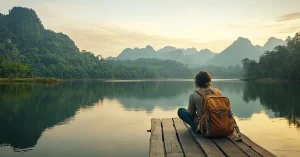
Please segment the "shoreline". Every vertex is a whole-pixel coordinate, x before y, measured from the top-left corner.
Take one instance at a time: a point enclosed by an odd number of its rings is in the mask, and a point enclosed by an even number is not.
[[[3,83],[58,83],[62,81],[62,79],[54,78],[0,78],[0,82]]]
[[[243,78],[241,79],[240,80],[248,82],[252,82],[263,83],[287,83],[300,82],[299,80],[287,80],[289,79],[283,80],[271,78],[261,78],[257,79],[249,78]]]
[[[121,82],[126,81],[124,82],[141,81],[193,81],[193,78],[136,78],[134,79],[135,78],[128,79],[130,78],[125,79],[119,78],[98,78],[100,79],[94,78],[75,79],[68,79],[50,78],[0,78],[0,83],[53,83],[68,82],[87,81],[94,81],[113,82]],[[245,81],[245,80],[238,78],[215,78],[211,80],[214,81],[223,80],[234,81],[240,80]]]

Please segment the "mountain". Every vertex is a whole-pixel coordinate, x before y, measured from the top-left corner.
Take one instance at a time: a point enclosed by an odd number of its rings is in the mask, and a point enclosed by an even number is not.
[[[198,52],[187,55],[186,55],[194,64],[198,64],[202,65],[206,63],[206,61],[214,57],[216,53],[213,52],[208,49],[203,49]]]
[[[132,78],[169,78],[173,77],[180,78],[189,77],[189,69],[184,65],[175,61],[168,61],[156,59],[141,59],[136,61],[130,61],[130,65],[123,61],[117,63],[111,60],[115,58],[110,58],[106,60],[100,59],[102,55],[96,56],[90,52],[84,50],[80,51],[73,41],[66,34],[54,32],[45,28],[35,11],[29,8],[15,7],[9,11],[8,15],[0,14],[0,77],[46,77],[69,78]],[[143,48],[125,49],[117,58],[126,59],[151,58],[156,58],[157,53],[150,45]],[[179,60],[183,54],[181,51],[171,53],[173,58]],[[139,62],[146,62],[147,65],[139,66]]]
[[[186,55],[189,55],[198,53],[197,49],[193,47],[194,48],[188,48],[184,50],[183,49],[183,53]]]
[[[168,59],[177,61],[184,64],[191,64],[192,62],[191,60],[184,55],[183,50],[179,49],[175,49],[177,48],[171,46],[167,46],[163,48],[156,51],[150,46],[149,45],[144,48],[133,48],[135,49],[128,48],[124,49],[114,60],[127,60],[127,59],[131,60],[135,60],[141,58],[149,58],[162,59],[166,60]],[[108,58],[111,59],[113,58]]]
[[[218,54],[213,52],[208,49],[203,49],[198,52],[196,48],[178,49],[175,47],[170,46],[166,46],[163,48],[156,51],[150,46],[140,49],[138,48],[133,49],[127,48],[121,52],[121,54],[114,59],[121,60],[127,59],[134,60],[140,58],[148,58],[169,59],[174,60],[190,66],[191,67],[195,67],[206,64],[207,65],[222,66],[226,66],[233,65],[231,66],[241,65],[241,59],[248,58],[254,60],[258,60],[261,55],[266,51],[270,51],[275,47],[279,45],[284,45],[287,43],[283,40],[279,39],[273,37],[269,38],[267,42],[262,46],[257,45],[253,45],[249,39],[241,37],[234,41],[231,45]],[[148,47],[149,50],[145,50]]]
[[[135,49],[127,48],[125,49],[115,58],[110,57],[106,59],[113,60],[111,59],[118,60],[125,60],[129,59],[130,60],[134,60],[140,58],[146,58],[167,59],[174,60],[187,65],[192,66],[205,63],[207,60],[212,58],[212,57],[216,54],[207,49],[200,50],[199,53],[196,48],[178,49],[176,47],[170,46],[166,46],[156,51],[150,46],[149,45],[145,48],[133,48]]]
[[[263,51],[270,51],[274,49],[274,47],[278,46],[279,45],[286,45],[286,42],[284,40],[278,39],[274,37],[270,37],[272,38],[269,38],[267,42],[266,42],[262,48]]]
[[[115,60],[117,58],[115,57],[110,56],[106,58],[104,59],[106,60]]]
[[[162,53],[166,52],[175,51],[178,49],[176,47],[170,46],[165,46],[165,47],[158,50],[156,51],[159,53],[164,52]]]
[[[155,55],[156,55],[156,51],[150,46],[148,45],[144,48],[133,48],[135,49],[128,48],[124,49],[121,53],[117,58],[117,59],[122,60],[131,59],[129,60],[134,60],[140,58],[156,58]]]
[[[231,65],[233,66],[237,65],[241,65],[241,60],[245,58],[248,58],[252,60],[258,60],[261,55],[267,50],[271,50],[276,46],[285,44],[285,41],[272,37],[267,41],[263,47],[261,46],[254,46],[249,39],[241,37],[238,38],[238,39],[234,41],[231,45],[221,52],[213,57],[213,58],[207,61],[206,64],[208,64],[218,66],[227,66]]]

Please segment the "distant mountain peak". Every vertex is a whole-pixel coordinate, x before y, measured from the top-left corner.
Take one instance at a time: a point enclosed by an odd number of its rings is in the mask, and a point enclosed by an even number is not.
[[[253,46],[251,42],[248,38],[240,37],[232,43],[231,46],[237,45],[242,46],[251,46],[249,45]]]
[[[148,45],[144,48],[149,49],[153,49],[153,47],[149,45]]]
[[[177,50],[176,47],[170,46],[166,46],[162,48],[157,51],[158,52],[165,52],[176,51]]]
[[[133,49],[129,48],[125,48],[122,52],[131,51]]]
[[[273,37],[270,37],[266,42],[263,47],[265,51],[266,50],[267,50],[269,51],[273,49],[275,47],[279,45],[286,45],[286,42],[284,40]]]
[[[190,48],[185,49],[187,50],[196,50],[196,51],[198,50],[194,47]]]
[[[176,50],[176,47],[170,46],[166,46],[162,49],[167,48],[175,48]]]
[[[266,41],[265,45],[266,45],[273,42],[280,43],[285,43],[285,41],[284,40],[273,37],[271,37]]]
[[[272,36],[273,37],[271,37],[267,40],[278,40],[278,38],[276,38]]]
[[[235,41],[242,42],[244,42],[251,43],[251,42],[248,38],[242,37],[237,37],[239,38]]]
[[[194,47],[190,48],[188,48],[184,50],[183,51],[185,55],[186,53],[186,55],[198,53],[198,50]]]
[[[202,49],[198,52],[201,53],[215,53],[210,50],[206,48],[204,49]]]

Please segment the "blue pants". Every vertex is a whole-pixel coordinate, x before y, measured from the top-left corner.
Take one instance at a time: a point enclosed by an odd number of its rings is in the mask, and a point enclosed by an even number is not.
[[[178,111],[178,115],[182,120],[188,124],[189,124],[193,131],[196,131],[197,127],[195,123],[194,122],[194,117],[190,115],[188,111],[184,108],[179,108]]]

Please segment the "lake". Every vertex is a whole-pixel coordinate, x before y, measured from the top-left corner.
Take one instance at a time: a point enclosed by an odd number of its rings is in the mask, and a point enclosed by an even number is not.
[[[0,84],[0,157],[38,157],[43,156],[56,157],[60,156],[67,157],[92,157],[96,156],[103,157],[115,157],[122,156],[137,157],[148,156],[150,135],[147,131],[150,127],[150,118],[165,118],[177,117],[177,108],[182,107],[187,107],[189,95],[195,89],[192,80],[160,80],[95,81],[80,81],[62,82],[56,85],[34,84]],[[213,80],[213,86],[218,88],[230,99],[232,108],[241,131],[257,143],[278,156],[300,156],[300,98],[299,94],[300,84],[278,83],[251,83],[235,80]]]

